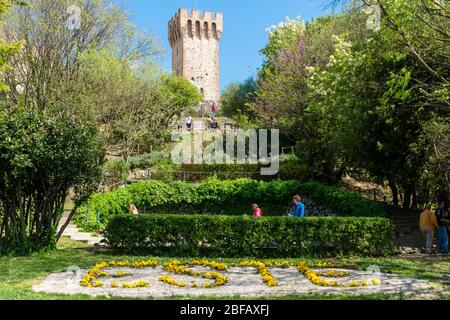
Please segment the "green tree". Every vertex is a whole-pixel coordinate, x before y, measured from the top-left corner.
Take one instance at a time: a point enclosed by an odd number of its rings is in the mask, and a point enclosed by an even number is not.
[[[150,64],[136,72],[132,61],[115,57],[110,50],[88,51],[81,57],[80,68],[80,78],[84,80],[78,84],[77,90],[82,97],[81,102],[85,107],[94,110],[102,129],[104,141],[110,146],[118,145],[125,160],[135,154],[153,150],[163,145],[170,137],[169,130],[181,116],[183,112],[189,111],[201,101],[202,97],[196,87],[182,77],[170,76],[159,70],[154,64]]]
[[[11,44],[7,44],[0,42],[0,74],[2,74],[11,68],[11,67],[8,63],[14,54],[18,52],[21,46],[21,43]],[[17,1],[5,0],[0,0],[0,15],[2,16],[6,14],[13,5],[18,3]],[[4,82],[4,79],[0,79],[0,91],[4,91],[9,90],[9,86]],[[0,40],[4,40],[1,37]]]
[[[226,88],[222,94],[221,99],[221,113],[225,116],[231,118],[235,120],[240,124],[250,123],[255,121],[256,116],[251,106],[251,102],[253,102],[253,95],[256,90],[256,82],[253,78],[249,78],[243,82],[236,82],[232,83]]]
[[[279,128],[283,134],[287,136],[292,144],[296,143],[298,155],[309,167],[312,175],[318,178],[325,178],[329,183],[338,181],[346,167],[346,162],[342,151],[335,138],[335,130],[334,123],[335,111],[316,108],[312,105],[316,97],[311,96],[310,80],[313,68],[325,67],[330,61],[336,42],[335,35],[345,34],[352,39],[359,39],[367,33],[364,23],[365,18],[362,12],[355,10],[347,14],[332,15],[318,18],[304,25],[300,20],[293,21],[289,20],[286,24],[281,24],[277,29],[272,29],[268,44],[262,52],[266,54],[266,62],[261,71],[254,102],[252,106],[259,118],[268,126]]]
[[[83,79],[79,77],[79,71],[80,59],[86,51],[107,49],[112,50],[117,57],[137,63],[155,56],[159,49],[152,35],[141,35],[136,28],[130,21],[128,14],[118,6],[110,2],[102,0],[61,0],[57,1],[49,0],[26,1],[27,5],[15,7],[7,17],[2,32],[8,42],[23,42],[23,49],[11,59],[12,70],[5,73],[5,81],[11,89],[6,95],[6,99],[9,104],[25,103],[44,109],[53,103],[64,101],[63,106],[67,108],[73,107],[78,108],[80,98],[74,89]],[[80,29],[71,30],[68,23],[69,16],[68,9],[75,4],[81,10],[80,21]]]
[[[98,131],[97,125],[87,114],[64,111],[58,106],[51,106],[44,111],[37,107],[12,106],[0,110],[0,252],[28,253],[35,250],[54,247],[62,231],[56,236],[56,229],[63,213],[65,201],[70,191],[74,193],[75,206],[71,213],[72,217],[81,204],[96,190],[101,178],[101,167],[103,156],[103,148],[99,145],[97,137]]]

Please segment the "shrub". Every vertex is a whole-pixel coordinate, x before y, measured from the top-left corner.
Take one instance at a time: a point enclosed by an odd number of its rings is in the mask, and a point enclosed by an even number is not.
[[[58,236],[56,233],[59,221],[63,212],[65,200],[71,190],[75,208],[81,204],[96,190],[101,179],[101,165],[103,158],[103,149],[99,142],[98,124],[82,110],[69,111],[64,105],[49,105],[45,111],[33,106],[18,105],[6,108],[0,105],[0,249],[0,253],[28,254],[41,249],[55,248]]]
[[[234,179],[249,178],[253,178],[257,179],[260,178],[260,173],[261,165],[257,164],[246,164],[242,165],[234,164],[183,164],[180,169],[185,175],[179,179],[185,179],[189,181],[200,181],[205,180],[213,174],[217,179],[225,180]]]
[[[129,167],[123,159],[120,159],[116,160],[108,161],[104,166],[104,173],[105,181],[110,184],[112,184],[120,182],[125,180],[128,176],[130,172],[130,168]]]
[[[143,213],[172,213],[183,214],[204,213],[231,215],[240,215],[251,212],[250,205],[255,202],[259,204],[266,215],[273,216],[282,215],[287,212],[293,195],[299,194],[342,215],[357,216],[385,216],[384,207],[380,203],[362,198],[359,194],[342,190],[315,182],[302,183],[295,181],[285,181],[277,180],[265,182],[248,179],[230,180],[223,181],[216,179],[209,179],[197,184],[190,184],[182,182],[173,182],[169,183],[154,180],[133,184],[125,188],[92,196],[85,206],[79,210],[75,220],[78,226],[88,230],[95,230],[106,225],[109,218],[126,212],[129,205],[133,202]],[[100,210],[100,224],[96,223],[96,210]],[[90,214],[86,223],[86,212],[87,208]]]
[[[275,176],[261,176],[260,171],[263,166],[260,164],[247,164],[243,165],[233,164],[183,164],[180,169],[184,174],[184,176],[179,175],[178,179],[185,179],[188,181],[202,181],[209,177],[213,174],[217,179],[226,180],[233,179],[250,178],[260,180],[272,180],[278,178],[285,180],[306,180],[309,173],[307,166],[293,161],[280,162],[279,174]]]
[[[167,253],[177,255],[204,256],[213,257],[252,257],[279,258],[307,256],[323,257],[353,255],[387,256],[393,254],[395,247],[393,239],[394,227],[390,219],[380,218],[326,217],[311,217],[302,219],[287,217],[266,217],[258,219],[244,216],[178,215],[143,215],[139,216],[125,215],[119,215],[111,219],[106,229],[105,234],[111,246],[129,251],[140,250],[150,254],[156,254]]]
[[[162,152],[153,152],[151,153],[147,153],[129,158],[129,165],[131,170],[138,169],[147,169],[157,165],[157,164],[171,162],[170,158],[166,153]]]

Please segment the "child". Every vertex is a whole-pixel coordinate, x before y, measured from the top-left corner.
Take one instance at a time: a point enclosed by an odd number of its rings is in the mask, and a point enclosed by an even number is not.
[[[254,203],[256,204],[252,204],[252,216],[256,218],[261,217],[262,217],[262,211],[259,207],[258,204]]]

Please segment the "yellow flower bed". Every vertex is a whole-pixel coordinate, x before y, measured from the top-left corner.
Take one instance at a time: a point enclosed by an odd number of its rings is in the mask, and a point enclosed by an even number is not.
[[[223,263],[219,263],[215,261],[201,260],[195,260],[191,262],[187,262],[183,263],[186,265],[195,266],[199,266],[208,267],[217,270],[221,271],[225,271],[228,269],[227,265]]]
[[[333,287],[368,287],[368,281],[358,281],[354,280],[347,284],[343,283],[340,284],[336,281],[329,281],[322,278],[321,276],[323,273],[327,277],[339,277],[340,275],[343,277],[350,274],[347,272],[342,272],[334,270],[330,270],[325,272],[320,272],[318,273],[309,268],[305,262],[301,262],[297,267],[300,272],[309,280],[314,284],[319,286],[328,287],[328,286]],[[372,279],[372,284],[376,285],[380,283],[378,279]]]
[[[242,261],[241,263],[240,261],[240,266],[247,267],[253,267],[257,269],[259,274],[261,274],[263,280],[265,284],[272,287],[275,286],[279,286],[279,284],[277,280],[276,280],[268,269],[266,263],[258,261]]]
[[[214,284],[205,283],[202,288],[209,288],[223,286],[228,282],[228,278],[220,273],[216,272],[207,272],[203,273],[194,271],[183,266],[180,261],[176,260],[164,264],[164,269],[165,271],[177,274],[193,276],[194,277],[203,277],[203,278],[215,280]],[[186,262],[185,264],[198,266],[202,266],[209,267],[215,269],[221,270],[225,270],[228,268],[225,264],[203,260],[204,261],[194,261],[191,263]],[[174,286],[183,287],[187,287],[187,284],[183,282],[177,282],[169,276],[166,275],[159,278],[159,281]],[[199,286],[196,282],[192,282],[191,287],[198,288]]]
[[[120,262],[112,261],[108,262],[104,261],[95,265],[95,266],[91,268],[81,281],[81,286],[90,288],[95,287],[100,287],[104,285],[97,278],[109,276],[109,273],[101,270],[111,267],[129,267],[133,268],[156,267],[159,263],[155,260],[148,260],[146,261],[137,261],[133,262],[125,261],[118,261]],[[145,287],[146,281],[138,281],[137,283],[129,284],[132,288],[139,287]],[[126,273],[119,271],[117,275],[125,276]],[[113,282],[111,286],[114,287],[113,285],[118,283]]]
[[[121,285],[123,286],[121,287],[130,289],[133,288],[145,288],[150,287],[150,283],[148,281],[140,280],[139,281],[131,283],[128,283],[126,282]]]
[[[130,275],[130,273],[122,271],[118,271],[117,273],[112,276],[115,278],[121,278],[126,277]]]
[[[206,260],[197,260],[181,262],[177,260],[173,260],[164,264],[163,269],[168,272],[180,275],[186,275],[199,278],[214,280],[214,283],[207,283],[200,285],[194,280],[190,284],[183,282],[178,282],[168,275],[161,276],[158,281],[177,287],[210,288],[223,286],[227,284],[228,278],[219,272],[228,270],[228,266],[224,263]],[[312,267],[319,268],[332,268],[337,266],[330,261],[320,261],[310,266],[306,262],[302,262],[296,267],[300,272],[315,285],[326,287],[366,287],[370,285],[380,285],[380,280],[376,278],[366,281],[352,281],[349,283],[339,283],[334,280],[327,280],[323,278],[342,278],[350,275],[348,271],[328,270],[317,272],[311,269]],[[136,268],[142,268],[155,267],[159,265],[156,260],[148,260],[146,261],[117,261],[101,262],[92,267],[83,278],[80,283],[82,287],[96,288],[105,286],[98,278],[111,276],[105,268],[121,267]],[[286,261],[272,261],[264,262],[253,260],[248,261],[243,261],[232,265],[240,267],[251,267],[256,268],[264,283],[268,286],[272,287],[280,285],[268,268],[274,267],[279,268],[289,268],[292,264]],[[140,280],[132,283],[127,282],[120,284],[115,281],[111,281],[111,288],[145,288],[151,286],[148,281]],[[218,271],[206,272],[200,272],[189,269],[193,266],[200,266],[213,269]],[[118,271],[110,277],[116,278],[122,278],[130,275],[130,273],[123,271]]]
[[[345,277],[350,275],[350,273],[348,272],[333,270],[326,270],[328,271],[317,272],[315,273],[319,276],[323,277],[336,278],[340,278]]]

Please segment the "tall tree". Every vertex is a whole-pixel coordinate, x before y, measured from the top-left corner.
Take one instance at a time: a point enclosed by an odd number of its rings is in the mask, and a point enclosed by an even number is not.
[[[112,3],[101,0],[63,0],[57,1],[47,0],[26,1],[27,5],[15,8],[7,18],[3,31],[7,40],[14,42],[23,41],[24,49],[10,62],[14,69],[6,74],[6,82],[12,90],[7,94],[7,102],[11,104],[21,101],[26,104],[35,104],[44,109],[53,101],[66,101],[73,96],[74,83],[78,81],[78,74],[80,58],[85,51],[112,47],[118,56],[134,61],[148,57],[152,57],[159,50],[155,43],[154,37],[150,35],[142,37],[130,22],[127,13]],[[79,10],[79,15],[72,17],[70,9]],[[73,25],[71,19],[79,20]]]
[[[5,39],[0,32],[0,74],[5,74],[3,73],[13,68],[7,63],[11,60],[12,56],[18,52],[21,46],[21,43],[10,44],[1,42]],[[5,16],[14,4],[21,4],[17,1],[7,0],[0,0],[0,16]],[[9,90],[9,86],[4,82],[4,79],[0,79],[0,91],[4,91]]]

